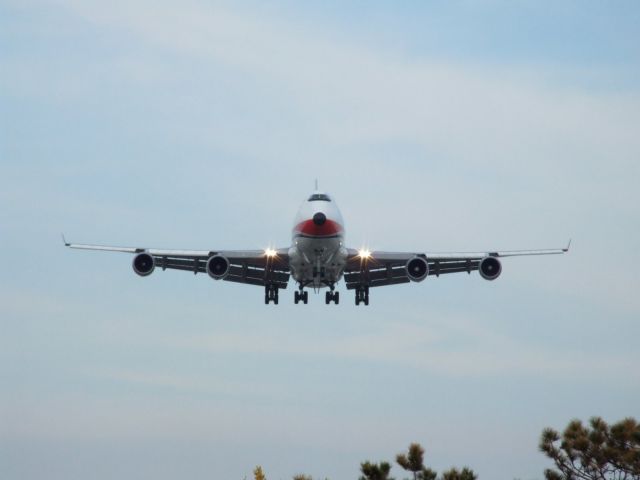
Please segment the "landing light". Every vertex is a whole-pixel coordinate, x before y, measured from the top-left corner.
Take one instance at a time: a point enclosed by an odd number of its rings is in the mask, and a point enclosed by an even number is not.
[[[371,256],[371,252],[367,249],[362,249],[358,251],[358,254],[361,259],[369,259]]]
[[[268,248],[266,249],[265,249],[264,253],[266,257],[274,257],[277,255],[277,251],[273,249],[269,248]]]

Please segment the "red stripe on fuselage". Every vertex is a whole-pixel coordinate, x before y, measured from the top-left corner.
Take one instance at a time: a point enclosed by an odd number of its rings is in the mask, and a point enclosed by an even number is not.
[[[333,236],[341,234],[343,230],[341,225],[334,221],[328,219],[321,225],[316,225],[312,219],[309,219],[298,224],[295,228],[296,232],[307,236],[322,237]]]

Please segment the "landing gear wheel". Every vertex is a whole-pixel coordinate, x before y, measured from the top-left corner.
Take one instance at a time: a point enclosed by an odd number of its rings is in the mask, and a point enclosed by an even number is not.
[[[301,301],[305,304],[309,303],[308,302],[308,291],[304,291],[301,289],[302,290],[295,291],[294,294],[294,300],[295,304],[297,304]]]
[[[355,293],[355,304],[358,305],[362,302],[366,305],[369,305],[369,287],[367,286],[362,286],[357,289]]]
[[[332,290],[333,291],[327,292],[326,291],[325,299],[325,303],[328,304],[332,301],[337,305],[339,302],[339,292],[336,292]]]
[[[265,288],[265,304],[269,304],[272,300],[277,306],[278,302],[278,287],[273,285],[266,285]]]

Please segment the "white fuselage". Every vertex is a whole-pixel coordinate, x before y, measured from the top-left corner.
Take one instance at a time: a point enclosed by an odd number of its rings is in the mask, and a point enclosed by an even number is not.
[[[303,287],[319,288],[326,287],[333,287],[343,274],[345,268],[348,253],[344,243],[344,223],[339,209],[328,195],[316,191],[301,206],[296,216],[292,234],[292,245],[289,251],[289,259],[292,278]]]

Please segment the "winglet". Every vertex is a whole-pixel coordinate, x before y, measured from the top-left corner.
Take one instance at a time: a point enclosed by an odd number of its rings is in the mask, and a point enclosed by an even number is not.
[[[67,242],[63,233],[61,233],[61,234],[63,241],[64,245],[68,247],[71,245],[71,244]]]
[[[571,238],[568,243],[566,248],[563,249],[563,252],[568,252],[570,248],[572,240]]]

